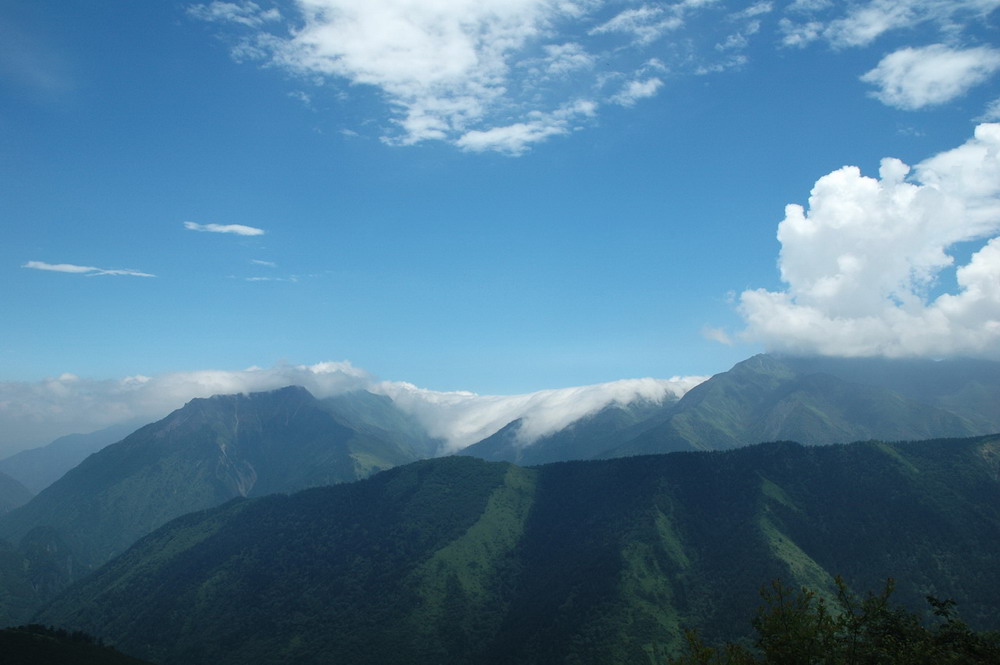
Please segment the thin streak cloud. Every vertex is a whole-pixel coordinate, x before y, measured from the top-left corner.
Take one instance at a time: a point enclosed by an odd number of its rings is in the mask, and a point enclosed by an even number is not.
[[[28,261],[21,267],[39,270],[91,276],[107,275],[120,276],[155,277],[155,275],[148,273],[130,269],[109,269],[71,264],[51,264],[40,261]]]
[[[192,231],[231,234],[246,236],[256,236],[263,235],[265,231],[259,228],[244,225],[234,224],[224,225],[209,223],[211,224],[201,224],[189,221],[183,222],[184,228]]]

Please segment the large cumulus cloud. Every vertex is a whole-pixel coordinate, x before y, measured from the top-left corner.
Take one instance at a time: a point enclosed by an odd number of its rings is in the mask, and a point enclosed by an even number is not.
[[[796,204],[788,205],[777,232],[781,247],[779,266],[786,288],[780,291],[750,290],[741,294],[738,308],[748,324],[743,336],[778,351],[845,356],[971,356],[1000,358],[1000,237],[1000,128],[1000,124],[981,124],[966,144],[932,157],[911,168],[897,159],[883,159],[878,179],[864,176],[857,167],[846,166],[817,180],[806,208]],[[963,264],[956,266],[957,243],[978,242],[977,248]],[[944,279],[954,269],[953,289]]]

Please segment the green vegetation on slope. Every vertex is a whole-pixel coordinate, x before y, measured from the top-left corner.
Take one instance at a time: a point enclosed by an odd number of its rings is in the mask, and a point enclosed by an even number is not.
[[[675,405],[667,420],[609,448],[599,456],[607,457],[689,450],[723,450],[766,441],[793,440],[809,446],[870,439],[909,440],[982,435],[1000,431],[1000,363],[985,361],[975,363],[953,360],[940,362],[908,360],[796,358],[761,354],[742,362],[691,390]]]
[[[776,442],[727,452],[691,453],[545,465],[531,470],[456,456],[399,467],[357,483],[233,503],[171,522],[59,597],[36,620],[98,634],[131,652],[169,665],[292,662],[545,664],[660,663],[683,646],[685,630],[696,626],[708,641],[747,639],[746,618],[756,605],[760,581],[779,578],[828,596],[835,587],[833,575],[841,572],[850,589],[874,588],[889,575],[901,580],[896,598],[910,611],[921,612],[925,595],[956,599],[973,628],[996,628],[1000,609],[1000,437],[901,444],[869,443],[821,447]]]
[[[360,431],[342,424],[336,415],[363,400],[356,396],[329,403],[319,401],[302,388],[291,387],[272,392],[196,399],[163,420],[147,426],[91,456],[21,508],[0,519],[0,536],[16,543],[38,526],[51,529],[64,541],[82,565],[73,576],[100,565],[154,529],[183,514],[215,506],[238,496],[257,496],[355,480],[369,473],[418,459],[405,443],[405,434],[393,435],[368,424]],[[388,439],[379,438],[380,430]]]
[[[753,649],[734,642],[718,648],[706,646],[694,630],[687,633],[687,649],[683,655],[670,661],[670,665],[994,665],[1000,661],[1000,633],[982,633],[971,630],[955,613],[953,602],[927,597],[935,618],[930,627],[916,614],[889,602],[895,584],[891,578],[881,593],[859,598],[848,590],[841,580],[837,579],[833,603],[804,587],[796,592],[777,580],[761,591],[766,604],[759,609],[752,623],[756,633]]]

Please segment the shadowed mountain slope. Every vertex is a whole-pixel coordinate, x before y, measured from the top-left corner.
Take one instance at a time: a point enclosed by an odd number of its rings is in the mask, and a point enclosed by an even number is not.
[[[856,589],[875,589],[890,575],[899,581],[897,600],[919,609],[926,593],[955,599],[973,627],[1000,629],[1000,437],[901,444],[869,443],[821,447],[776,442],[727,452],[690,453],[544,465],[530,469],[460,457],[424,461],[394,469],[356,483],[237,502],[170,522],[53,601],[36,620],[100,635],[127,652],[164,663],[465,663],[510,664],[658,662],[679,645],[685,627],[699,627],[708,640],[738,638],[758,601],[757,588],[777,577],[830,594],[837,573]]]
[[[101,564],[155,528],[182,514],[215,506],[238,496],[257,496],[355,480],[375,471],[418,459],[429,444],[425,437],[409,439],[405,433],[390,432],[391,425],[376,426],[368,423],[364,413],[386,407],[381,398],[352,395],[320,402],[303,388],[291,387],[271,392],[196,399],[159,422],[145,426],[124,439],[92,455],[21,508],[0,519],[0,536],[16,543],[41,527],[66,544],[84,570]],[[347,411],[349,416],[338,417],[338,411]]]
[[[0,630],[0,651],[3,655],[4,665],[37,665],[45,663],[64,665],[153,665],[147,662],[132,658],[95,642],[91,637],[80,633],[70,634],[65,631],[49,629],[36,625],[30,625]]]

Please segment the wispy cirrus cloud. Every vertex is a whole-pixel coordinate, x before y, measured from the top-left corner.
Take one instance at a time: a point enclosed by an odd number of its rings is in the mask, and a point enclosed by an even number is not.
[[[207,224],[201,224],[189,221],[183,222],[184,228],[192,231],[231,234],[246,236],[257,236],[265,234],[264,230],[259,228],[243,225],[235,224],[223,225],[211,223]]]
[[[358,85],[377,90],[389,111],[389,122],[381,127],[381,139],[391,145],[411,145],[427,141],[445,141],[467,151],[494,151],[516,156],[553,136],[566,135],[594,121],[601,106],[643,99],[642,95],[623,96],[620,90],[604,89],[604,81],[646,81],[646,97],[659,92],[638,72],[650,56],[642,52],[697,13],[720,3],[713,0],[685,0],[665,6],[651,3],[627,10],[601,0],[456,0],[433,3],[415,0],[295,0],[282,9],[283,21],[272,21],[261,3],[209,3],[192,5],[189,16],[242,30],[240,36],[233,35],[232,57],[242,62],[253,60],[282,69],[313,83],[336,86],[346,82],[345,95]]]
[[[305,85],[336,89],[338,96],[357,95],[360,88],[376,92],[382,118],[368,118],[356,128],[340,128],[340,134],[355,136],[362,125],[388,145],[403,146],[439,140],[467,151],[522,155],[538,144],[597,124],[601,113],[610,106],[628,107],[669,90],[671,79],[682,76],[707,75],[742,68],[750,62],[752,42],[802,47],[819,41],[839,49],[870,45],[887,34],[921,26],[935,28],[950,48],[975,48],[966,29],[1000,7],[1000,0],[862,0],[846,3],[823,0],[800,0],[784,5],[767,0],[731,6],[721,0],[686,0],[621,3],[608,0],[366,0],[287,0],[279,12],[263,1],[218,1],[191,5],[188,16],[215,24],[230,42],[233,59],[287,71]],[[654,77],[645,63],[656,60],[664,66]]]
[[[258,27],[267,23],[281,20],[281,13],[275,8],[264,10],[256,2],[246,2],[240,3],[219,1],[208,4],[195,5],[188,8],[188,13],[192,16],[201,20],[215,22],[228,22],[235,23],[250,27]]]
[[[609,20],[594,28],[589,31],[589,35],[596,35],[616,33],[628,35],[639,45],[649,44],[659,39],[668,32],[679,29],[685,22],[680,12],[658,5],[644,5],[638,8],[624,10]]]
[[[788,13],[795,18],[783,18],[780,23],[784,45],[801,47],[818,40],[822,40],[837,48],[860,47],[869,45],[888,32],[911,29],[921,25],[933,25],[944,35],[954,38],[969,24],[983,19],[1000,6],[999,0],[874,0],[846,3],[817,0],[798,0],[788,7]]]
[[[96,276],[103,275],[122,276],[155,277],[155,275],[148,273],[130,269],[111,269],[80,265],[63,263],[59,264],[52,264],[40,261],[28,261],[21,267],[39,270],[76,274],[87,276]]]
[[[611,102],[627,107],[635,105],[639,100],[654,96],[663,85],[663,81],[657,77],[653,77],[643,80],[636,80],[630,81],[623,87],[621,91],[611,98]]]
[[[1000,97],[991,101],[987,106],[982,115],[977,118],[977,121],[982,122],[1000,122]]]
[[[244,281],[251,282],[284,282],[295,283],[299,282],[299,278],[297,276],[281,277],[257,276],[252,276],[243,278]]]

